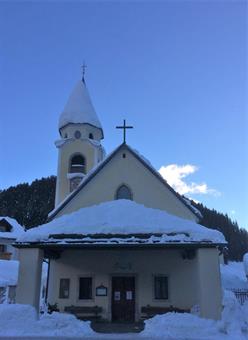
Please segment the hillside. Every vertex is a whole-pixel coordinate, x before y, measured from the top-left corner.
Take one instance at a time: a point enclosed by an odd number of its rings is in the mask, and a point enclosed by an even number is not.
[[[25,183],[14,186],[0,192],[0,216],[9,216],[14,218],[21,224],[29,228],[45,223],[49,212],[54,208],[56,177],[52,176],[50,177],[36,180],[30,184]],[[211,210],[201,204],[198,204],[192,201],[191,203],[202,212],[203,218],[200,223],[205,226],[213,229],[217,229],[222,232],[229,243],[228,259],[238,261],[242,260],[244,253],[248,251],[248,233],[245,229],[239,228],[238,224],[230,219],[227,214],[220,213],[213,209]]]

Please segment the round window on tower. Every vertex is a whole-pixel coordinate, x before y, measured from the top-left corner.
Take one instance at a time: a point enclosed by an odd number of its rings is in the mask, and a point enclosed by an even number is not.
[[[80,139],[81,137],[81,132],[77,130],[78,131],[75,131],[74,135],[76,139]]]

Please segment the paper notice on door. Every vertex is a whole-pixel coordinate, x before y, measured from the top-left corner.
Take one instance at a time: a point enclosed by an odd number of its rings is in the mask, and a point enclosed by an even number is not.
[[[126,300],[132,300],[132,291],[126,291]]]
[[[116,301],[120,301],[120,292],[119,291],[115,291],[114,294],[114,300]]]

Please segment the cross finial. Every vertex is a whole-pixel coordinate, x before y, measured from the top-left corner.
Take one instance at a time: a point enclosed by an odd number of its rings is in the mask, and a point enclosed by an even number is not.
[[[124,126],[116,126],[117,129],[123,129],[123,143],[126,143],[126,129],[131,129],[134,127],[132,126],[128,126],[126,125],[126,121],[124,118],[123,125]]]
[[[81,65],[82,69],[82,80],[84,83],[84,78],[87,65],[86,65],[84,61],[82,67]]]

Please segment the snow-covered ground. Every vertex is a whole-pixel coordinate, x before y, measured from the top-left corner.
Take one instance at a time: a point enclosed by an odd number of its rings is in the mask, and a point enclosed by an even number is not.
[[[191,314],[184,313],[184,314],[169,313],[162,315],[155,316],[155,317],[146,321],[145,330],[140,334],[143,336],[149,336],[160,339],[166,338],[199,339],[212,339],[217,340],[221,339],[234,340],[248,340],[248,301],[242,307],[235,298],[234,294],[229,291],[224,291],[224,296],[223,300],[224,308],[222,314],[222,320],[218,321],[203,319]]]
[[[225,291],[224,300],[224,308],[221,321],[217,321],[202,319],[197,316],[185,313],[184,314],[170,313],[163,315],[159,315],[146,321],[145,330],[139,334],[125,335],[121,337],[123,339],[159,339],[163,340],[168,339],[183,339],[194,340],[198,339],[227,340],[248,340],[248,302],[242,306],[237,301],[235,297],[231,292]],[[62,337],[69,337],[94,338],[99,339],[104,338],[110,339],[119,338],[120,336],[110,335],[104,335],[94,332],[90,327],[90,323],[77,320],[73,315],[60,313],[45,314],[41,316],[40,320],[37,320],[34,308],[30,306],[14,304],[10,305],[5,304],[0,306],[0,337],[17,336],[29,337],[33,336]]]
[[[40,320],[37,320],[36,312],[34,308],[28,305],[12,304],[2,304],[0,307],[0,336],[38,336],[82,336],[86,335],[89,336],[94,334],[89,322],[82,322],[76,319],[73,315],[60,313],[45,314],[41,316]]]

